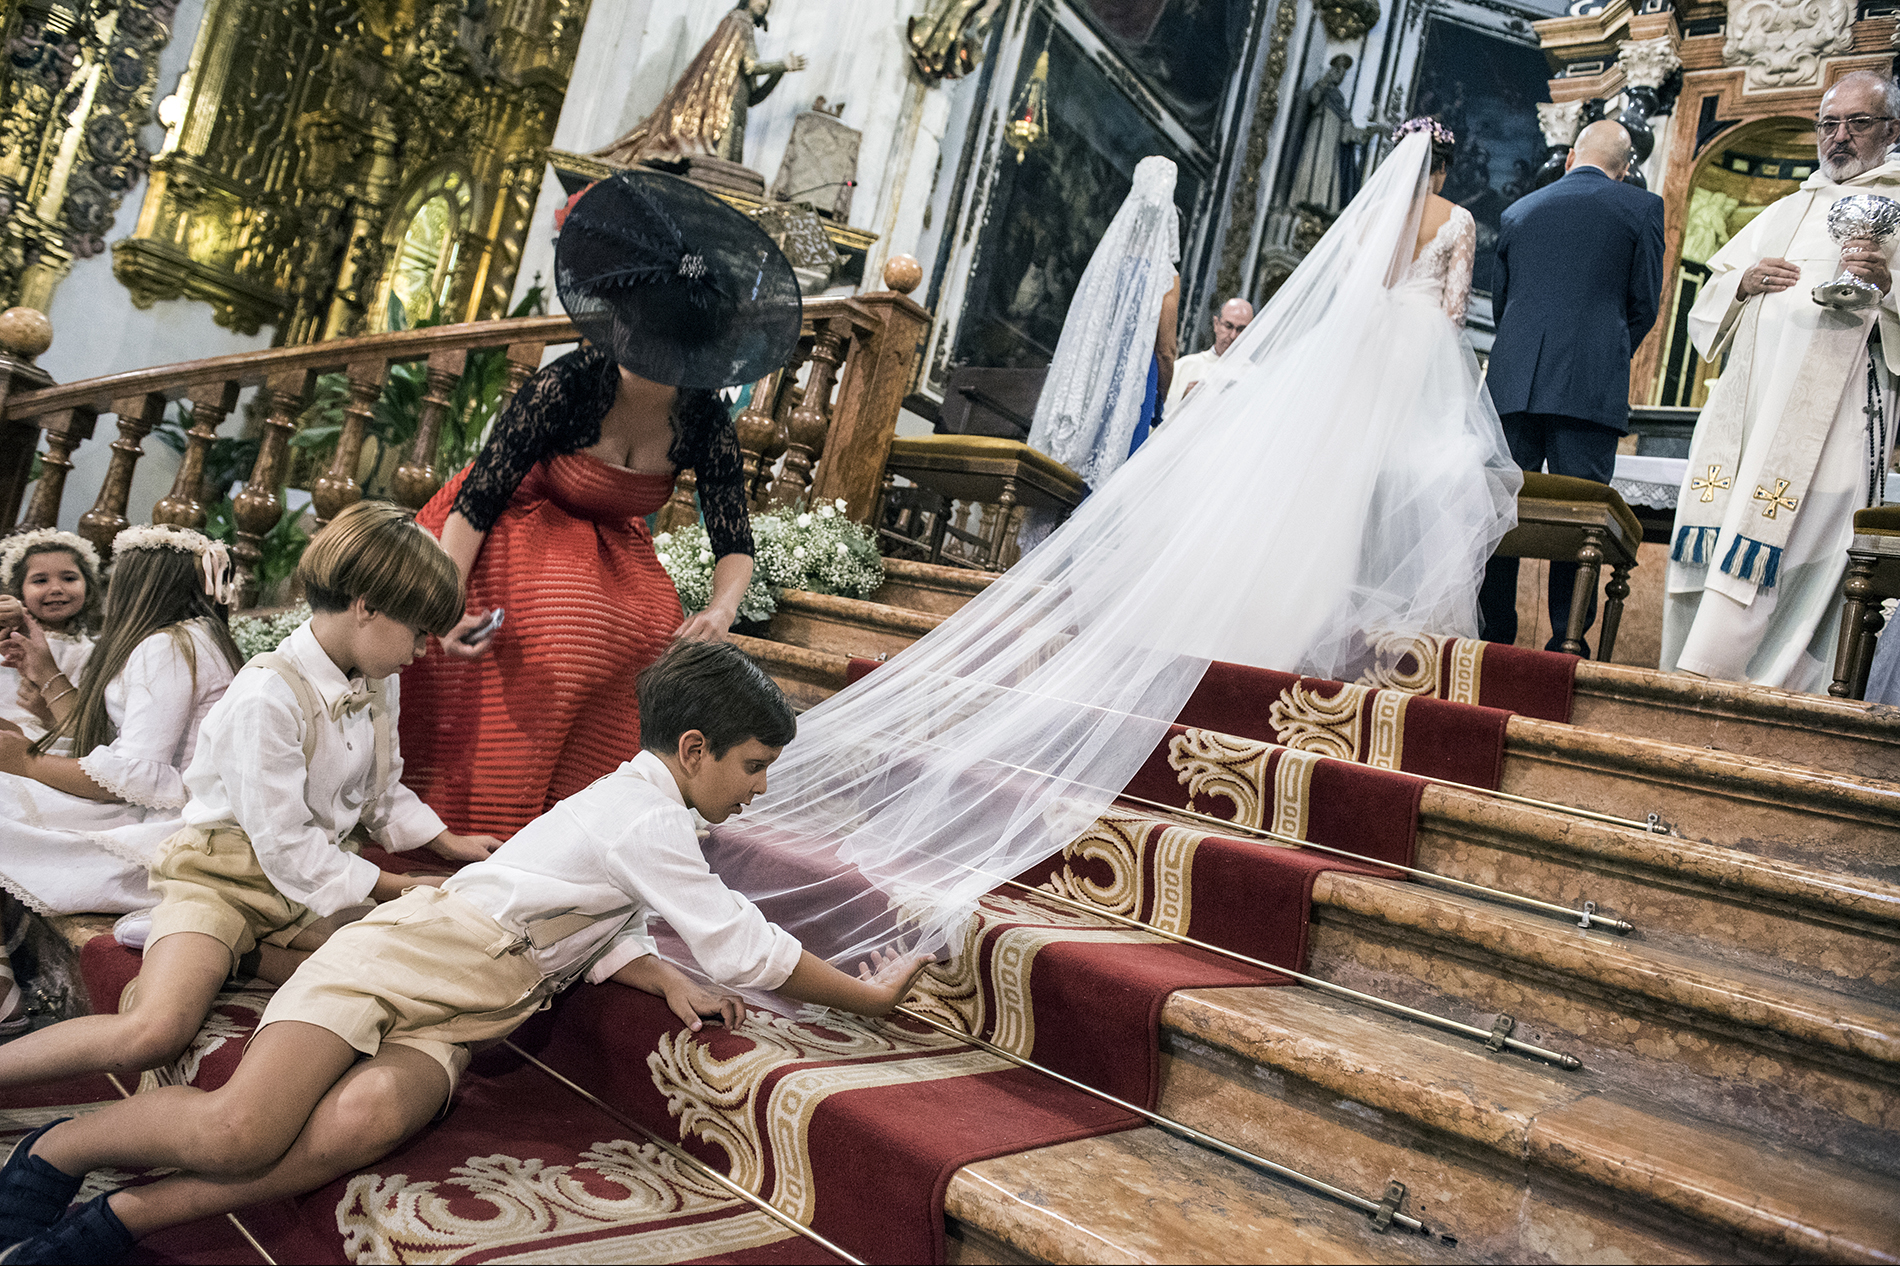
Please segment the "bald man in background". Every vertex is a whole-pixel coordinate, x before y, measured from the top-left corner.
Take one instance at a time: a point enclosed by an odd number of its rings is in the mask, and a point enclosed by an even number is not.
[[[1619,439],[1627,432],[1630,357],[1657,319],[1663,272],[1663,200],[1623,181],[1633,157],[1629,135],[1618,122],[1601,119],[1582,130],[1568,158],[1564,177],[1508,206],[1502,214],[1493,284],[1493,308],[1497,331],[1486,380],[1514,458],[1521,468],[1610,483]],[[1489,564],[1479,598],[1486,640],[1511,644],[1517,637],[1517,559],[1497,557]],[[1551,563],[1548,597],[1553,636],[1545,649],[1556,649],[1569,619],[1576,564]],[[1595,595],[1583,627],[1594,621]]]
[[[1180,357],[1175,361],[1173,377],[1164,405],[1163,418],[1185,398],[1191,388],[1211,373],[1217,359],[1224,354],[1255,315],[1252,305],[1243,298],[1231,298],[1220,307],[1213,322],[1214,346],[1210,349]]]

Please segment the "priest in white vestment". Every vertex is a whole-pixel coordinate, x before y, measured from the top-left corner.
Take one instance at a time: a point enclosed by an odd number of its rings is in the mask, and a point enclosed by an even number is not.
[[[1889,267],[1900,238],[1837,242],[1828,234],[1827,213],[1843,197],[1865,193],[1900,199],[1900,164],[1885,157],[1900,136],[1900,86],[1880,74],[1857,72],[1843,78],[1821,101],[1817,130],[1820,169],[1796,191],[1767,208],[1708,261],[1712,272],[1688,318],[1691,339],[1705,359],[1729,358],[1699,420],[1677,509],[1663,620],[1661,668],[1818,694],[1828,686],[1839,623],[1841,590],[1854,510],[1882,503],[1895,426],[1893,372],[1900,369],[1900,322]],[[1835,278],[1844,268],[1885,292],[1879,306],[1849,313],[1815,303],[1812,289]]]

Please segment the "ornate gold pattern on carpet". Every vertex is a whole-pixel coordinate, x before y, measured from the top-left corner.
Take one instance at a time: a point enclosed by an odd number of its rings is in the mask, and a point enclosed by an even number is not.
[[[348,1260],[411,1263],[448,1263],[478,1251],[484,1260],[641,1263],[689,1260],[761,1246],[787,1238],[790,1232],[764,1214],[750,1210],[721,1187],[692,1173],[654,1145],[617,1140],[593,1144],[574,1165],[551,1165],[500,1154],[471,1158],[446,1181],[413,1181],[405,1175],[360,1174],[351,1179],[335,1215]],[[542,1250],[495,1256],[515,1245],[539,1245]],[[557,1247],[541,1243],[552,1237],[567,1239]]]
[[[1169,763],[1192,798],[1203,796],[1227,800],[1234,808],[1230,819],[1240,825],[1268,829],[1298,838],[1307,837],[1312,772],[1321,756],[1255,740],[1243,739],[1213,731],[1190,729],[1170,740]]]
[[[1280,742],[1291,748],[1385,769],[1399,770],[1402,763],[1404,715],[1410,695],[1346,683],[1329,698],[1301,681],[1286,688],[1268,711]]]
[[[1376,661],[1359,679],[1357,684],[1474,705],[1480,702],[1483,660],[1487,643],[1478,640],[1425,634],[1393,634],[1382,637],[1375,647]]]

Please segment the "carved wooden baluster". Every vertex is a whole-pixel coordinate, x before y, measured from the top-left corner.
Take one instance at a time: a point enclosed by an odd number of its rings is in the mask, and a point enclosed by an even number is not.
[[[655,520],[657,532],[671,532],[691,525],[698,521],[698,510],[696,498],[696,473],[688,468],[679,472],[672,495],[658,513]]]
[[[775,422],[771,440],[762,448],[758,480],[749,490],[750,504],[754,513],[766,510],[769,487],[780,458],[787,450],[790,442],[790,416],[804,399],[805,389],[798,381],[798,373],[811,359],[813,339],[808,336],[801,339],[790,358],[778,375],[775,394],[770,410]]]
[[[467,349],[450,349],[432,353],[428,358],[426,386],[418,427],[409,458],[399,466],[391,485],[397,501],[411,509],[421,509],[444,482],[444,473],[437,470],[434,464],[442,425],[455,385],[463,370]]]
[[[810,490],[812,470],[821,457],[828,427],[831,392],[836,373],[843,360],[843,344],[849,333],[849,323],[835,317],[817,337],[812,353],[812,368],[803,398],[789,417],[789,442],[781,473],[772,483],[767,503],[773,508],[789,507],[806,497]]]
[[[112,410],[118,417],[118,437],[111,445],[110,463],[95,503],[78,521],[78,534],[94,544],[103,558],[109,558],[113,539],[129,525],[124,513],[129,500],[130,487],[137,461],[142,455],[142,441],[163,418],[168,402],[160,392],[113,401]]]
[[[752,394],[746,406],[734,420],[734,429],[742,454],[744,487],[749,501],[761,478],[761,472],[767,468],[763,456],[765,449],[772,444],[779,431],[770,409],[772,394],[778,382],[777,375],[769,375],[753,385]]]
[[[539,368],[546,345],[541,343],[522,343],[508,346],[505,353],[508,363],[506,384],[498,409],[497,416],[508,408],[521,387]]]
[[[388,373],[387,361],[377,359],[352,363],[347,368],[349,400],[344,409],[344,421],[333,460],[327,471],[312,483],[312,496],[320,527],[362,498],[363,490],[356,477],[367,425]]]
[[[152,515],[154,523],[174,524],[196,529],[204,527],[207,511],[205,481],[209,453],[225,418],[236,405],[240,390],[239,382],[232,380],[221,383],[200,385],[189,390],[186,397],[191,403],[193,425],[187,433],[187,447],[170,492],[155,504]]]
[[[239,587],[237,607],[248,608],[256,604],[259,586],[258,569],[263,555],[262,539],[279,523],[285,507],[280,488],[286,471],[288,440],[315,376],[314,370],[297,370],[271,375],[266,388],[269,410],[258,455],[247,483],[234,499],[233,513],[236,524],[235,555]]]
[[[72,468],[71,453],[78,445],[91,436],[98,412],[89,406],[76,406],[72,408],[41,416],[34,420],[47,435],[48,449],[41,456],[41,470],[30,505],[20,524],[21,528],[46,528],[56,525],[65,480]]]

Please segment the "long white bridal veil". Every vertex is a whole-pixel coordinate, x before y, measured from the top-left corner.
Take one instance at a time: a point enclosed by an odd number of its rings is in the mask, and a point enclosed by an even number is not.
[[[798,736],[770,772],[770,791],[708,840],[713,868],[820,955],[843,962],[902,937],[929,950],[944,944],[980,894],[1060,849],[1105,807],[1160,740],[1213,658],[1348,679],[1370,660],[1373,642],[1389,632],[1476,633],[1475,596],[1485,561],[1513,518],[1518,479],[1472,356],[1444,315],[1400,286],[1409,265],[1428,174],[1429,141],[1407,137],[1203,383],[1154,436],[1041,545],[927,637],[802,717]]]

